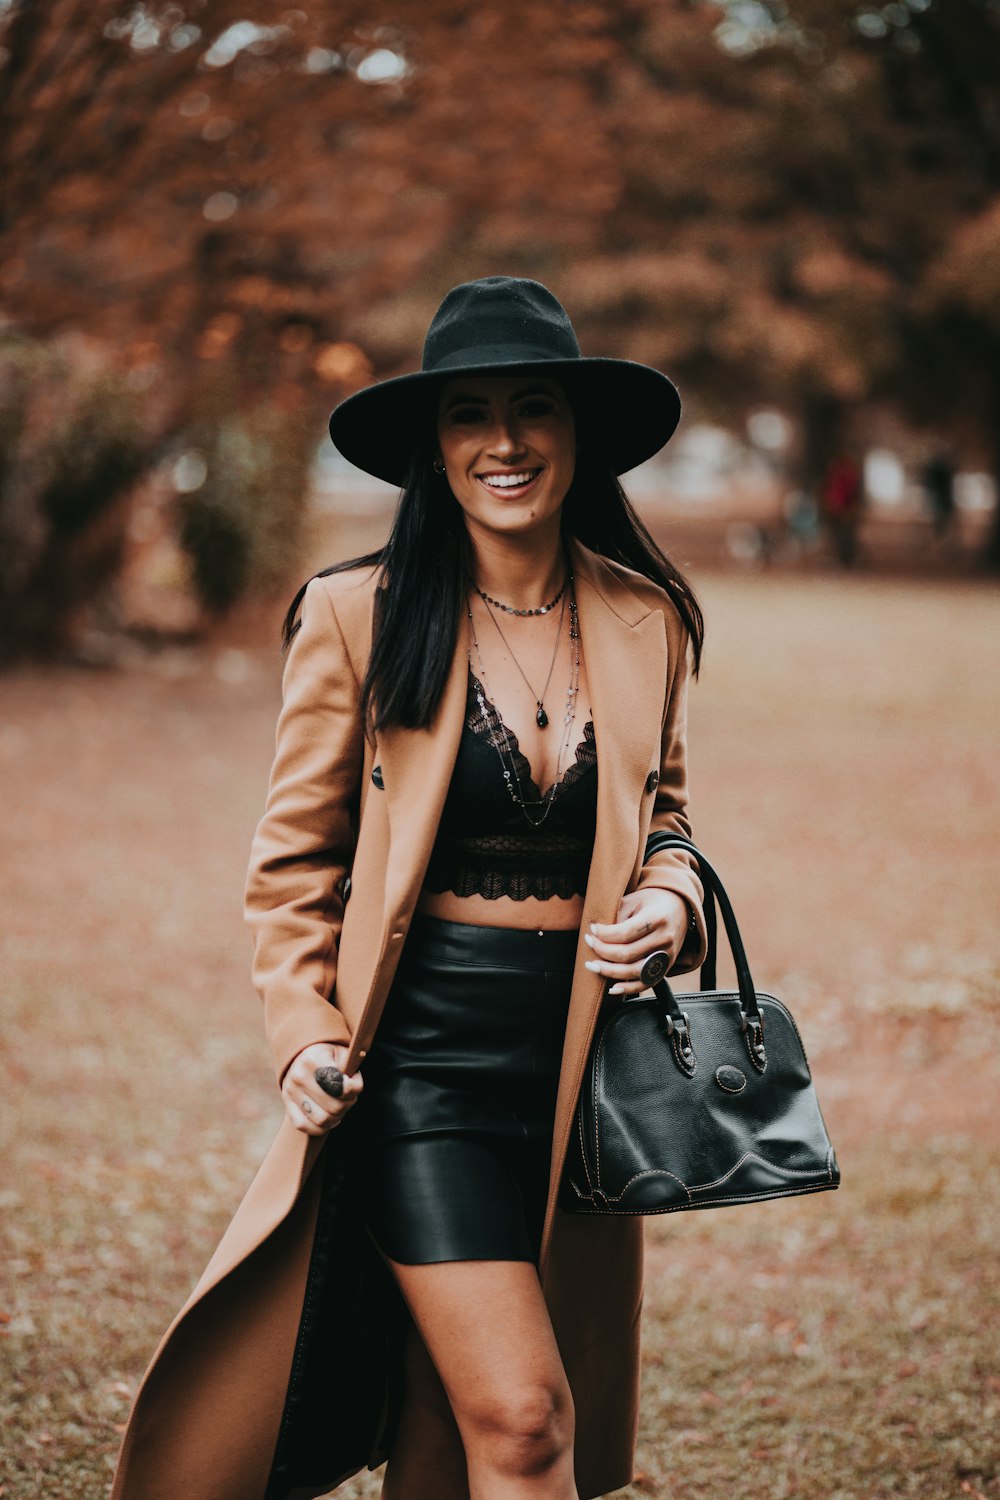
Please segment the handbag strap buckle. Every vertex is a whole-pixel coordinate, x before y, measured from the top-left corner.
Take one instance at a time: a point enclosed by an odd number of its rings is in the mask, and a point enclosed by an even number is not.
[[[696,1072],[697,1061],[691,1036],[689,1017],[687,1012],[680,1012],[679,1017],[665,1016],[667,1034],[672,1040],[675,1057],[680,1068],[689,1078]]]
[[[688,1014],[680,1009],[666,976],[669,965],[669,957],[664,951],[658,951],[647,958],[641,970],[641,978],[644,983],[651,986],[660,1005],[659,1014],[665,1032],[672,1042],[675,1059],[682,1072],[689,1077],[694,1075],[697,1064],[692,1042]]]
[[[748,1016],[742,1008],[740,1012],[741,1029],[745,1036],[749,1055],[751,1063],[761,1072],[765,1070],[767,1063],[767,1057],[763,1037],[763,1016]]]

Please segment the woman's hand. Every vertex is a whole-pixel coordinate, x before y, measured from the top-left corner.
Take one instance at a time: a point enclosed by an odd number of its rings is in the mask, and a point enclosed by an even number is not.
[[[681,950],[689,927],[690,911],[686,902],[674,892],[650,888],[627,893],[620,903],[617,922],[610,924],[593,923],[585,938],[594,955],[585,967],[613,981],[608,993],[635,997],[647,988],[639,978],[643,963],[654,951],[665,951],[673,964]]]
[[[345,1074],[343,1068],[348,1056],[348,1047],[326,1043],[314,1043],[299,1052],[287,1070],[281,1086],[282,1096],[289,1119],[296,1128],[311,1136],[322,1136],[339,1123],[356,1101],[363,1088],[361,1073]]]

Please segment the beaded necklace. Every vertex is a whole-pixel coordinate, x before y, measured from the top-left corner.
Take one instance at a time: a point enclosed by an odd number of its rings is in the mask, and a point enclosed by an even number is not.
[[[531,608],[518,608],[502,603],[489,595],[476,584],[476,591],[484,601],[502,611],[511,615],[522,617],[543,615],[551,611],[560,601],[570,580],[569,574],[556,595],[550,602],[539,607]]]

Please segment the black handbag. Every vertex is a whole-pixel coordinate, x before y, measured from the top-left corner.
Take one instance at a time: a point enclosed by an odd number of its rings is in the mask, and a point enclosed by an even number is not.
[[[600,1015],[584,1078],[559,1201],[567,1211],[597,1214],[649,1214],[718,1207],[837,1188],[841,1175],[822,1117],[799,1033],[788,1009],[775,997],[755,991],[734,912],[717,873],[692,842],[677,834],[653,833],[647,843],[646,858],[664,848],[684,849],[696,859],[704,886],[708,950],[701,972],[701,992],[675,996],[666,977],[667,955],[654,953],[644,964],[641,975],[654,994],[616,1003]],[[717,901],[736,966],[738,990],[716,990]]]

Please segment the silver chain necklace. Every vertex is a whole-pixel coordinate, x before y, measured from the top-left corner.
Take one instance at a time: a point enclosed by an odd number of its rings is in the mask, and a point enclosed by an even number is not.
[[[531,826],[540,827],[549,815],[563,774],[564,759],[570,743],[575,713],[575,702],[579,687],[580,666],[579,637],[576,606],[571,590],[569,597],[570,638],[573,655],[562,734],[557,757],[555,778],[543,798],[525,797],[507,727],[494,702],[494,714],[502,734],[502,742],[494,740],[503,773],[504,782],[511,799]],[[471,636],[479,667],[478,676],[473,667],[471,646],[469,650],[469,665],[476,683],[475,691],[481,714],[486,722],[490,721],[489,707],[483,692],[490,693],[471,608],[467,607]],[[541,814],[530,811],[541,807]]]
[[[566,596],[564,591],[563,603],[558,622],[554,647],[549,669],[541,695],[538,695],[527,677],[497,619],[487,604],[487,613],[495,626],[514,664],[536,702],[536,723],[541,730],[548,726],[549,720],[544,707],[544,698],[548,690],[557,657],[566,605]]]

